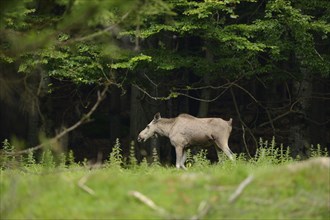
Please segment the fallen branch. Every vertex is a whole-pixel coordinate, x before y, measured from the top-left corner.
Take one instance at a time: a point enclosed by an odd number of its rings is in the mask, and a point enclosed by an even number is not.
[[[251,174],[250,176],[249,176],[242,182],[240,184],[235,191],[230,197],[228,201],[230,203],[232,203],[236,201],[237,199],[241,194],[246,186],[250,184],[254,178]]]
[[[93,196],[95,196],[95,191],[93,190],[84,183],[86,183],[88,179],[91,174],[92,173],[87,173],[86,175],[81,178],[78,182],[78,186],[82,189],[88,193]],[[97,169],[101,167],[102,159],[102,153],[98,153],[97,158],[97,162],[93,165],[91,165],[90,169]]]
[[[197,220],[202,219],[208,214],[211,209],[211,207],[210,203],[204,200],[200,203],[198,210],[198,213],[190,218],[192,220]]]
[[[140,201],[146,205],[150,208],[157,212],[161,215],[168,215],[168,212],[164,209],[163,208],[158,206],[149,198],[141,193],[137,191],[130,191],[129,194],[130,195],[136,198]]]
[[[64,130],[60,133],[58,134],[54,137],[36,146],[25,150],[14,152],[4,152],[5,154],[10,155],[16,155],[25,154],[42,148],[46,145],[55,143],[57,141],[65,135],[70,132],[77,128],[84,123],[88,121],[91,116],[95,111],[105,97],[109,87],[109,85],[106,85],[104,89],[100,93],[98,90],[97,97],[98,95],[97,100],[93,107],[92,107],[88,113],[84,115],[81,119],[70,127]]]
[[[90,175],[91,174],[88,174],[84,176],[79,180],[77,185],[86,192],[93,196],[95,196],[95,191],[91,189],[91,188],[84,184],[87,182],[87,181]]]

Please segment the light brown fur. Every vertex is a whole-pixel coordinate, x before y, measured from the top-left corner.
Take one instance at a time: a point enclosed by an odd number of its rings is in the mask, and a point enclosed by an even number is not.
[[[186,155],[185,148],[190,145],[206,143],[210,141],[214,142],[219,148],[223,150],[228,157],[233,160],[233,156],[231,151],[228,145],[228,141],[232,128],[232,119],[226,121],[220,118],[197,118],[187,114],[180,114],[178,117],[169,119],[165,118],[161,118],[160,114],[158,112],[154,117],[154,118],[147,126],[143,131],[141,131],[138,137],[138,141],[146,140],[155,134],[168,137],[171,143],[175,147],[176,153],[176,167],[185,169],[184,163],[186,159]]]

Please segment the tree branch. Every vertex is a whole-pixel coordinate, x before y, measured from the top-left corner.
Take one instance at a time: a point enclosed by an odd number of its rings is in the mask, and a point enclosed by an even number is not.
[[[212,207],[210,203],[208,201],[204,200],[202,201],[201,201],[199,206],[198,209],[198,213],[190,218],[190,220],[196,220],[203,219],[210,211]]]
[[[130,195],[136,198],[150,208],[157,212],[161,215],[168,215],[168,212],[164,209],[163,208],[158,206],[149,198],[141,193],[137,191],[130,191],[129,194]]]
[[[59,139],[68,133],[74,130],[84,123],[88,121],[90,117],[95,111],[105,97],[109,87],[109,84],[107,84],[104,89],[100,93],[98,90],[97,95],[97,100],[93,107],[91,108],[89,112],[85,115],[77,122],[70,127],[64,130],[58,134],[54,137],[36,146],[25,150],[14,152],[9,152],[11,153],[5,152],[5,154],[12,155],[17,155],[24,154],[43,148],[45,145],[54,143]]]
[[[89,194],[93,196],[95,196],[95,191],[89,187],[85,184],[87,181],[90,175],[90,173],[87,173],[89,174],[83,176],[78,182],[77,185],[83,190]]]
[[[235,95],[232,88],[230,88],[230,90],[234,104],[240,123],[241,121],[243,132],[243,140],[245,147],[247,153],[250,158],[252,158],[249,152],[247,144],[245,137],[245,127],[247,128],[250,134],[253,138],[256,144],[257,147],[257,143],[256,139],[253,134],[251,130],[250,130],[242,119],[241,116],[237,103]]]
[[[118,22],[102,30],[92,34],[75,39],[73,39],[72,41],[68,41],[65,43],[69,43],[73,42],[89,40],[101,35],[112,30],[113,29],[119,24],[126,19],[131,12],[132,11],[128,11],[128,12],[124,14]]]
[[[237,199],[241,194],[246,186],[248,185],[253,181],[254,177],[251,175],[249,176],[242,182],[240,184],[235,191],[230,197],[228,201],[230,203],[232,203],[236,201]]]
[[[218,95],[215,98],[211,99],[203,99],[192,96],[184,93],[178,92],[171,92],[167,97],[163,96],[161,97],[157,96],[153,96],[145,90],[140,87],[136,84],[133,84],[133,86],[140,90],[143,93],[150,98],[154,100],[168,100],[175,97],[180,96],[184,96],[189,98],[195,100],[202,102],[213,102],[220,98],[231,86],[231,84],[227,84],[229,85],[223,88],[226,88]],[[203,87],[199,87],[198,89],[205,88]],[[194,89],[189,89],[192,90]]]
[[[81,189],[85,191],[89,194],[93,196],[97,195],[96,194],[95,191],[86,185],[86,183],[91,174],[91,172],[89,172],[81,178],[78,182],[77,184]],[[97,162],[93,165],[91,165],[90,169],[98,169],[102,167],[102,153],[98,153],[97,158]]]

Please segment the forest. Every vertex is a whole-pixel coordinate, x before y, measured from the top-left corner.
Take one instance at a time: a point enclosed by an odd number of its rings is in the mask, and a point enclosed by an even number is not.
[[[311,148],[317,146],[330,150],[330,1],[326,0],[108,0],[2,0],[0,24],[0,140],[4,148],[10,142],[20,154],[33,149],[39,151],[47,145],[55,152],[74,152],[76,161],[106,159],[118,139],[124,158],[128,156],[133,145],[137,161],[152,160],[152,152],[157,152],[161,163],[170,165],[175,163],[175,152],[167,138],[161,137],[142,143],[136,141],[139,133],[153,118],[155,113],[160,112],[163,118],[173,118],[184,112],[197,117],[219,117],[225,120],[233,119],[233,128],[228,144],[234,153],[243,153],[252,158],[263,140],[275,140],[277,146],[289,146],[293,157],[305,158],[310,156]],[[212,161],[218,161],[216,149],[208,148],[208,158]]]
[[[188,219],[193,220],[214,219],[330,219],[330,39],[330,0],[0,0],[0,210],[0,219]],[[187,149],[181,146],[186,144],[181,136],[190,133],[192,138],[218,141],[224,152],[203,144],[196,144]],[[177,138],[151,137],[152,129],[166,136],[180,114],[182,127],[176,127]],[[230,150],[218,140],[228,136]]]

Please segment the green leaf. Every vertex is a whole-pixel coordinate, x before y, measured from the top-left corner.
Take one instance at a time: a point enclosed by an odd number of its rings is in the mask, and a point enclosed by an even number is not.
[[[115,63],[110,65],[111,68],[116,69],[131,69],[131,70],[135,68],[140,62],[151,62],[153,57],[142,54],[140,54],[140,55],[133,57],[129,60],[125,62],[121,62]]]

